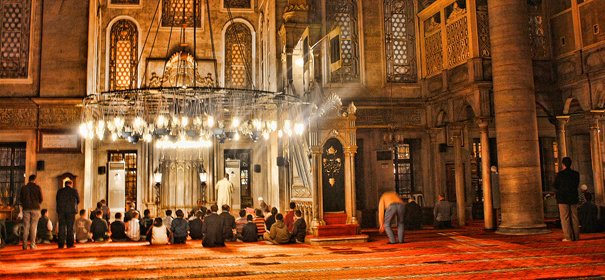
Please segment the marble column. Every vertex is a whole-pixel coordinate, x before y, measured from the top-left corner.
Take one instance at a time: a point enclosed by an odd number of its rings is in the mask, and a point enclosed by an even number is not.
[[[351,224],[358,224],[358,221],[356,217],[356,196],[355,173],[355,157],[356,149],[350,148],[348,159],[350,172],[348,173],[350,177],[350,182],[349,186],[350,190],[350,197],[351,201],[350,208],[351,213],[350,218],[348,223]]]
[[[437,138],[442,129],[433,128],[428,130],[428,132],[430,139],[430,156],[429,169],[433,172],[429,172],[429,183],[433,191],[433,195],[427,199],[431,203],[428,205],[433,205],[439,200],[438,196],[445,192],[441,187],[439,177],[441,173],[441,167],[440,163],[438,159],[439,155],[439,145],[437,142]],[[427,201],[424,202],[427,203]]]
[[[315,236],[317,235],[317,227],[326,223],[323,220],[323,216],[320,215],[321,209],[322,208],[320,204],[321,202],[320,196],[319,187],[321,183],[321,152],[320,147],[311,147],[312,153],[313,174],[312,197],[312,209],[313,217],[311,227]]]
[[[485,229],[492,230],[497,227],[494,217],[493,200],[491,176],[491,165],[489,141],[489,123],[491,122],[491,118],[479,118],[475,120],[480,129],[481,153],[482,186],[483,192],[484,225]]]
[[[499,181],[501,197],[502,222],[497,233],[506,234],[531,234],[548,232],[544,223],[541,176],[534,84],[531,49],[527,35],[528,4],[526,0],[488,0],[488,6],[492,61],[495,118],[499,169]]]
[[[565,157],[567,157],[566,136],[565,125],[569,120],[570,116],[558,116],[552,121],[556,128],[556,138],[558,149],[558,171],[562,171],[562,164],[561,160]]]
[[[462,140],[461,136],[463,125],[454,125],[452,128],[452,132],[454,145],[455,159],[455,174],[456,196],[457,203],[458,223],[460,227],[465,226],[466,222],[466,208],[465,195],[466,197],[464,178],[464,168],[462,158]]]
[[[599,131],[600,127],[599,122],[600,118],[603,116],[603,112],[599,111],[597,112],[592,112],[589,114],[590,128],[590,137],[591,155],[593,175],[595,199],[596,204],[601,206],[605,205],[605,198],[603,180],[602,160],[602,156],[600,144],[600,138]]]

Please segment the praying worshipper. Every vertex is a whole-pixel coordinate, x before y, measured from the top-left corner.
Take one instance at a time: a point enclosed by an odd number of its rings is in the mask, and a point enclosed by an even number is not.
[[[42,209],[41,212],[41,217],[38,221],[37,228],[37,234],[36,238],[38,244],[49,244],[50,242],[53,238],[53,233],[52,235],[53,227],[52,222],[49,220],[48,215],[48,210],[46,209]]]
[[[439,197],[439,202],[436,203],[433,212],[435,220],[435,224],[434,225],[435,229],[453,228],[451,222],[451,217],[452,213],[451,209],[452,207],[450,202],[446,200],[444,195],[442,193]]]
[[[604,227],[600,220],[598,218],[598,206],[592,202],[593,196],[590,192],[584,193],[585,201],[578,209],[578,216],[580,228],[581,233],[593,233],[602,232]]]
[[[225,242],[236,241],[235,237],[234,236],[233,231],[236,227],[236,222],[234,217],[229,213],[230,209],[231,208],[227,205],[223,205],[222,208],[222,212],[220,216],[224,221],[223,235],[223,239]]]
[[[139,217],[139,213],[135,211],[131,214],[131,219],[127,224],[127,233],[126,233],[128,237],[131,241],[138,241],[141,239],[140,232],[140,225],[138,217]]]
[[[422,208],[416,202],[413,198],[410,198],[404,208],[405,212],[405,219],[404,226],[405,230],[422,230]]]
[[[124,215],[124,222],[127,223],[133,218],[133,214],[136,210],[135,209],[134,204],[129,201],[126,201],[126,208],[127,210]]]
[[[270,230],[272,226],[276,221],[276,217],[275,216],[278,212],[277,208],[275,207],[274,206],[271,210],[271,215],[265,218],[265,225],[267,230],[270,231]]]
[[[293,228],[295,212],[296,205],[294,202],[290,202],[289,207],[290,207],[290,211],[287,213],[286,214],[284,218],[284,221],[287,226],[289,231],[292,232]]]
[[[241,209],[243,210],[240,210],[239,215],[240,217],[236,219],[236,234],[241,235],[243,227],[247,222],[246,214],[247,214],[245,209]]]
[[[249,214],[246,218],[247,223],[243,225],[241,233],[238,233],[237,236],[238,239],[244,242],[258,242],[257,227],[253,220],[253,216]]]
[[[223,239],[224,219],[217,214],[218,207],[215,203],[211,208],[212,213],[206,217],[203,224],[202,229],[204,236],[202,243],[203,247],[225,247]]]
[[[174,220],[172,216],[172,210],[169,209],[165,211],[166,217],[163,218],[163,225],[169,229],[171,229],[172,221]]]
[[[293,224],[293,229],[291,232],[291,238],[290,243],[304,243],[305,239],[307,226],[305,221],[302,216],[302,212],[300,210],[296,210],[295,213],[295,221]]]
[[[96,208],[94,209],[90,209],[90,219],[93,220],[96,218],[96,211],[102,211],[102,208],[103,204],[99,201],[98,203],[97,201]],[[105,218],[103,217],[102,217],[103,219]]]
[[[198,210],[195,214],[195,218],[189,221],[190,234],[189,234],[192,240],[199,240],[203,239],[202,229],[203,225],[203,221],[202,218],[204,214],[201,210]]]
[[[263,237],[263,236],[266,231],[265,226],[265,222],[263,214],[261,210],[260,209],[256,209],[255,211],[255,215],[254,220],[253,220],[257,227],[257,234],[259,239]]]
[[[586,202],[585,194],[588,192],[588,188],[587,185],[583,184],[580,188],[579,199],[579,204],[581,205],[585,202]]]
[[[121,220],[122,216],[122,214],[118,212],[114,215],[115,219],[115,221],[111,223],[110,227],[111,235],[111,240],[114,242],[118,242],[129,241],[129,239],[126,234],[125,225],[125,223]]]
[[[264,201],[265,200],[261,197],[258,198],[259,208],[264,212],[262,213],[269,212],[270,212],[269,207]]]
[[[147,239],[150,243],[150,245],[164,245],[168,244],[169,236],[170,232],[169,231],[163,224],[162,219],[158,217],[159,218],[155,218],[153,225],[149,230],[147,234]]]
[[[288,244],[290,241],[291,236],[289,231],[283,220],[283,214],[279,213],[274,215],[276,222],[272,226],[268,233],[267,231],[263,237],[267,244],[271,245],[275,245]]]
[[[170,231],[172,232],[174,241],[173,244],[186,244],[186,240],[189,233],[190,227],[188,222],[184,218],[184,212],[180,209],[179,208],[176,212],[177,218],[172,221],[172,225]]]
[[[82,208],[79,212],[80,218],[77,219],[74,224],[74,229],[76,237],[76,241],[79,243],[85,243],[91,241],[92,235],[90,231],[90,229],[92,222],[91,220],[87,219],[86,214],[86,210]]]
[[[141,237],[143,237],[147,236],[147,233],[153,224],[154,223],[154,219],[150,217],[150,210],[148,209],[147,208],[144,212],[144,217],[139,221],[140,227],[140,233]]]
[[[404,243],[404,224],[405,210],[403,202],[397,193],[393,192],[385,192],[381,197],[379,201],[379,212],[378,210],[380,227],[379,232],[381,233],[385,231],[390,241],[386,244],[396,244],[397,239],[396,241],[393,231],[391,227],[391,223],[393,218],[397,217],[398,239],[399,244]]]
[[[107,241],[109,237],[108,236],[109,228],[107,222],[102,218],[103,214],[102,210],[97,210],[95,213],[96,218],[93,220],[91,226],[92,238],[94,242],[102,242]]]
[[[202,199],[198,199],[197,201],[197,205],[192,208],[188,213],[188,217],[190,218],[194,218],[197,211],[199,211],[203,209],[204,208]],[[203,212],[205,212],[204,210]]]
[[[225,172],[224,178],[216,184],[217,196],[217,205],[226,205],[231,206],[231,194],[233,193],[234,189],[233,185],[229,180],[229,174]],[[218,213],[220,214],[222,211]]]
[[[106,200],[104,199],[103,198],[100,202],[102,205],[101,209],[103,212],[103,219],[105,219],[108,223],[110,220],[110,210],[106,204]]]

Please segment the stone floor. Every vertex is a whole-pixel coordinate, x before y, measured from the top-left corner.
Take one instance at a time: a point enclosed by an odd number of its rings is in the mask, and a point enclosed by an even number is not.
[[[150,246],[143,242],[78,244],[77,248],[57,250],[55,244],[39,245],[37,250],[22,251],[20,246],[8,246],[0,251],[0,279],[104,279],[108,278],[135,279],[211,278],[238,279],[461,279],[597,279],[605,278],[605,233],[583,234],[579,242],[561,242],[562,234],[561,229],[553,229],[551,234],[528,236],[504,236],[482,230],[478,222],[464,229],[406,231],[406,243],[399,245],[387,245],[386,236],[380,235],[375,230],[366,232],[371,238],[368,243],[319,246],[301,245],[267,245],[262,242],[249,244],[239,243],[227,243],[227,247],[215,249],[202,247],[199,241],[190,241],[185,245]]]

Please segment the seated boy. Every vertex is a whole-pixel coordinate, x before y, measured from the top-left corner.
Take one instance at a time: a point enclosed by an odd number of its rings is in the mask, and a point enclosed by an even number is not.
[[[239,232],[236,237],[244,242],[257,242],[258,240],[257,229],[257,225],[254,223],[252,215],[248,215],[246,218],[247,222],[242,228],[241,235]]]
[[[50,221],[48,217],[48,213],[47,209],[42,209],[41,212],[41,217],[38,221],[37,230],[37,238],[39,244],[49,244],[50,242],[53,238],[52,230],[53,230],[52,222]]]
[[[129,239],[126,235],[125,230],[125,223],[121,220],[122,214],[118,212],[118,213],[115,214],[115,221],[111,223],[111,237],[112,241],[116,242],[125,241],[129,241]]]
[[[109,229],[107,223],[104,219],[102,219],[103,214],[102,210],[96,210],[95,215],[96,218],[92,221],[91,228],[92,238],[94,242],[102,242],[107,241],[109,237],[108,236]]]
[[[185,244],[188,235],[189,227],[189,223],[184,218],[184,212],[180,209],[179,208],[176,212],[177,218],[172,221],[171,229],[169,230],[173,233],[174,239],[173,245],[174,244]]]

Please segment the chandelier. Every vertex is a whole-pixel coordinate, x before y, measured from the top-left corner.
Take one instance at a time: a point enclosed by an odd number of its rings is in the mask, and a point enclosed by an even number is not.
[[[84,99],[80,131],[85,138],[92,139],[96,137],[101,140],[108,136],[114,141],[124,139],[133,144],[143,141],[150,142],[155,139],[157,148],[198,148],[211,146],[214,138],[221,144],[228,140],[237,140],[248,137],[255,142],[269,138],[271,134],[277,132],[279,136],[291,136],[295,133],[301,135],[304,130],[304,125],[284,116],[290,116],[289,110],[303,103],[297,96],[258,90],[251,88],[231,88],[217,87],[210,73],[205,78],[198,75],[196,58],[186,51],[187,43],[182,35],[180,41],[183,50],[174,54],[165,64],[163,77],[159,77],[153,72],[146,87],[124,89],[89,95]],[[183,23],[180,34],[185,33],[187,24]],[[198,0],[193,0],[195,12]],[[194,25],[194,55],[196,30]],[[211,35],[212,46],[214,54],[214,42]],[[230,19],[233,24],[233,18],[229,12]]]

